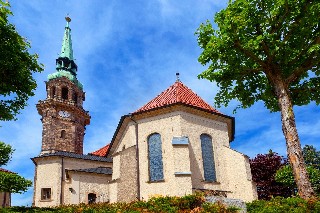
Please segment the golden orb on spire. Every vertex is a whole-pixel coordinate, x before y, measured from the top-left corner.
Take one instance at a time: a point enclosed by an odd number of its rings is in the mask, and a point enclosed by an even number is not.
[[[67,22],[71,22],[71,18],[68,16],[66,16],[65,19]]]

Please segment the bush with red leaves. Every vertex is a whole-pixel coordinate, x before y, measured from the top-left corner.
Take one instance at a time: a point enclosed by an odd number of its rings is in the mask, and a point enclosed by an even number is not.
[[[275,175],[278,169],[283,165],[287,164],[287,160],[281,156],[271,150],[270,150],[268,154],[258,154],[254,159],[250,159],[250,165],[253,179],[256,183],[257,187],[258,198],[261,199],[268,200],[275,196],[290,197],[293,193],[292,188],[285,186],[282,184],[275,181]]]

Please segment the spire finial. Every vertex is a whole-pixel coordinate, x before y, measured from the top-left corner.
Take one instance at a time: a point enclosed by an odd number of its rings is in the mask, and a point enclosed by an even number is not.
[[[65,19],[67,22],[71,22],[71,17],[70,19],[69,14],[68,13],[66,17],[65,18]]]
[[[180,82],[180,73],[178,71],[176,74],[176,79],[177,77],[176,82]]]

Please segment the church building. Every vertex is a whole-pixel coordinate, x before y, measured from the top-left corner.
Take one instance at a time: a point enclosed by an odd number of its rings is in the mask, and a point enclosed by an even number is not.
[[[46,84],[47,98],[36,105],[43,125],[41,153],[32,159],[35,166],[33,206],[44,207],[72,204],[102,202],[128,202],[136,200],[147,200],[154,195],[182,196],[199,191],[205,191],[227,197],[251,201],[257,198],[256,187],[252,179],[248,157],[230,148],[230,142],[234,140],[235,130],[235,119],[218,111],[212,107],[179,80],[178,75],[176,81],[164,91],[136,111],[122,116],[110,143],[95,152],[87,154],[83,154],[83,142],[85,131],[85,126],[90,124],[90,114],[82,107],[85,100],[85,94],[83,86],[77,78],[77,66],[73,57],[70,23],[71,19],[67,18],[61,53],[56,61],[56,72],[49,75]]]

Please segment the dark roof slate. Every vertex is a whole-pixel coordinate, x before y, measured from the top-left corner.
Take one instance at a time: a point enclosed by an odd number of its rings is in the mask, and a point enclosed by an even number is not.
[[[46,153],[34,158],[48,157],[51,156],[57,156],[73,158],[88,160],[98,161],[105,162],[112,162],[112,160],[113,159],[104,157],[93,155],[88,155],[73,153],[72,152],[58,151],[59,152],[50,153]]]
[[[68,170],[71,171],[81,172],[92,173],[101,174],[112,175],[112,168],[108,167],[99,167],[95,168],[90,168],[84,169],[80,169]]]

